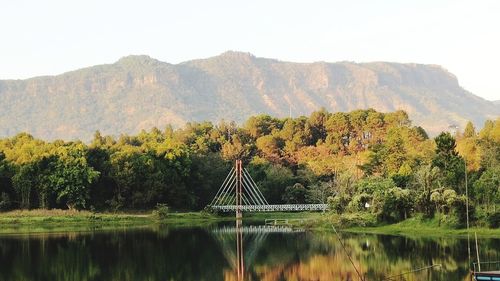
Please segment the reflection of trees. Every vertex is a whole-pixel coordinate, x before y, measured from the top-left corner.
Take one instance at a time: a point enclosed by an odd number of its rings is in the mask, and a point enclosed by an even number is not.
[[[466,241],[451,238],[435,239],[418,239],[394,236],[358,235],[346,235],[345,242],[348,251],[352,254],[357,266],[368,280],[381,280],[388,276],[397,275],[412,269],[424,267],[433,264],[442,264],[441,268],[422,271],[406,275],[404,280],[464,280],[468,273]],[[282,255],[280,250],[268,257],[263,256],[259,264],[254,268],[260,280],[357,280],[357,276],[335,237],[329,234],[309,235],[306,243],[300,239],[300,245],[292,245],[285,240],[281,246],[285,247],[288,254]],[[490,241],[485,248],[498,254],[498,248],[491,248],[490,244],[499,243]],[[280,246],[275,244],[272,250]],[[292,253],[297,253],[294,257]]]
[[[0,280],[49,280],[53,281],[92,280],[135,280],[139,281],[154,280],[236,280],[234,272],[223,253],[222,247],[207,231],[198,228],[190,229],[172,229],[161,228],[130,231],[122,231],[87,234],[57,234],[15,237],[10,236],[0,237]],[[415,273],[406,276],[406,280],[465,280],[467,275],[467,241],[453,238],[425,239],[391,236],[342,234],[347,251],[351,253],[355,262],[368,281],[380,280],[387,276],[400,274],[409,270],[434,264],[442,264],[443,268]],[[286,280],[357,280],[356,274],[334,235],[330,233],[323,233],[272,234],[266,236],[258,250],[251,255],[252,265],[246,267],[245,281],[262,280],[267,281]],[[500,260],[500,239],[479,239],[481,257],[487,260]],[[244,249],[251,249],[245,244]]]
[[[65,236],[40,235],[29,237],[0,237],[0,280],[49,280],[53,281],[92,280],[139,280],[222,280],[222,269],[225,265],[217,247],[202,229],[193,230],[181,229],[169,232],[164,236],[162,230],[155,232],[149,230],[108,233],[82,234],[73,237]]]

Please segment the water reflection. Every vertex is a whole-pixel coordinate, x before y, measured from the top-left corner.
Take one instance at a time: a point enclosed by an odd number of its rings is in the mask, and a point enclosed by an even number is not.
[[[0,280],[48,280],[52,281],[67,280],[148,280],[231,280],[238,281],[269,280],[359,280],[335,236],[330,233],[256,231],[249,226],[238,228],[233,224],[206,228],[179,228],[159,227],[143,229],[97,232],[10,236],[0,236]],[[343,234],[343,240],[347,250],[352,256],[355,263],[367,280],[383,280],[385,277],[432,264],[442,264],[441,268],[413,273],[400,280],[468,280],[467,241],[455,238],[421,239],[395,236]],[[480,239],[481,250],[480,254],[483,260],[500,260],[500,239]]]
[[[221,226],[211,230],[212,234],[222,250],[224,256],[232,268],[224,271],[224,280],[233,280],[237,281],[254,280],[256,275],[251,273],[257,254],[261,249],[269,234],[294,234],[304,232],[302,229],[296,229],[286,226],[262,225],[255,225],[243,226],[239,219],[234,226]],[[246,270],[248,268],[251,270]]]

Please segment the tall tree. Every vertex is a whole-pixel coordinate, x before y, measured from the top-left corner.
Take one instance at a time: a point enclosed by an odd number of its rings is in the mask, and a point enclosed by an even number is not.
[[[475,128],[472,122],[470,121],[468,121],[464,130],[464,137],[467,138],[471,138],[476,136],[476,133]]]
[[[450,133],[446,132],[446,133],[443,132],[435,138],[436,147],[435,156],[432,162],[432,166],[440,168],[441,178],[441,183],[446,186],[450,187],[458,191],[463,191],[463,186],[460,185],[463,182],[465,174],[465,164],[463,158],[459,156],[457,151],[455,150],[456,144],[454,137],[452,137]]]

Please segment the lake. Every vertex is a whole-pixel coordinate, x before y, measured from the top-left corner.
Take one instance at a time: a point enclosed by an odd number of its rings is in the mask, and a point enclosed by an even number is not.
[[[0,235],[0,280],[17,281],[32,280],[63,281],[107,280],[161,281],[190,280],[196,281],[213,280],[360,280],[346,253],[351,255],[354,264],[365,280],[468,280],[468,262],[467,239],[449,238],[412,238],[400,236],[340,233],[344,248],[334,233],[319,233],[283,228],[248,226],[236,228],[232,223],[206,227],[176,227],[164,226],[106,231],[100,231],[15,235]],[[481,259],[486,260],[500,260],[500,239],[486,239],[479,239]],[[398,277],[386,278],[431,265],[441,265],[432,268],[404,275],[404,279]]]

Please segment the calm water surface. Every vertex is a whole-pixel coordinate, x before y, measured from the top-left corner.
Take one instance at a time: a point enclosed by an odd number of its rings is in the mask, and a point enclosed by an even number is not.
[[[195,281],[210,280],[359,280],[336,236],[331,233],[294,232],[290,233],[276,233],[271,229],[263,230],[247,229],[238,233],[230,226],[196,227],[183,228],[163,227],[98,232],[26,235],[17,236],[7,235],[0,236],[0,280],[38,280],[57,281],[114,280],[155,281],[191,280]],[[405,275],[404,279],[396,278],[392,280],[467,280],[468,267],[467,240],[452,238],[417,239],[397,236],[350,234],[342,233],[343,243],[367,281],[379,280],[408,271],[433,264],[441,264],[441,267]],[[500,239],[479,239],[480,253],[484,260],[500,260]],[[240,242],[242,253],[236,247]]]

